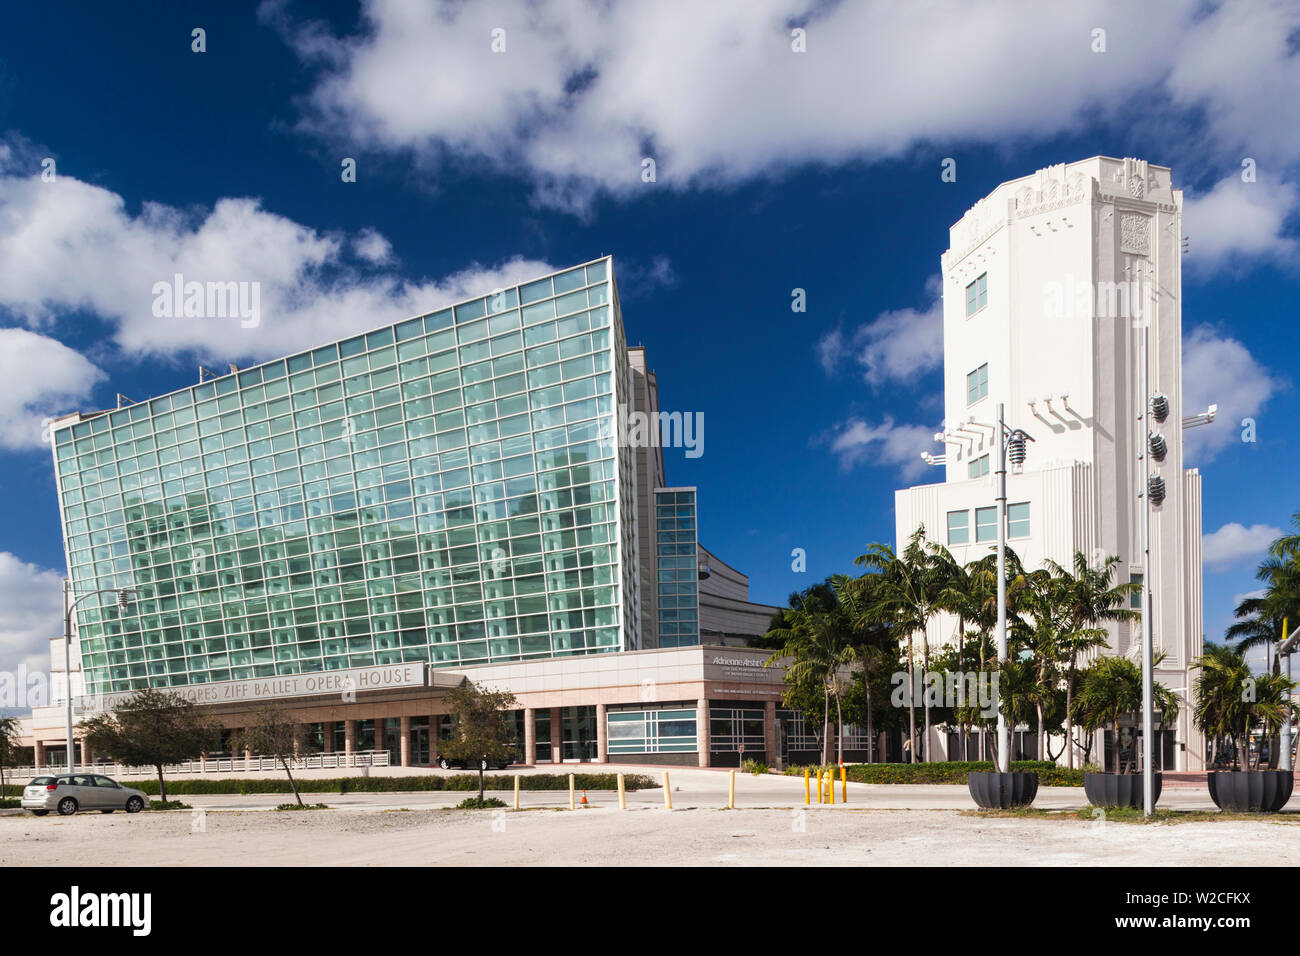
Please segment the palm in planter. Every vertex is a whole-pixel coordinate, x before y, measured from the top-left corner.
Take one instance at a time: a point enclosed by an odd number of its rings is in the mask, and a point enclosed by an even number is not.
[[[1293,778],[1291,771],[1261,770],[1250,766],[1249,741],[1251,732],[1258,727],[1266,734],[1276,733],[1291,707],[1290,696],[1296,683],[1277,673],[1254,674],[1240,651],[1220,645],[1209,645],[1192,666],[1200,671],[1194,683],[1196,703],[1192,718],[1196,726],[1215,742],[1226,739],[1233,741],[1233,770],[1212,772],[1207,776],[1211,795],[1220,809],[1242,811],[1276,811],[1286,804],[1292,792]],[[1238,769],[1244,754],[1245,769]]]
[[[1139,806],[1143,797],[1136,761],[1128,774],[1121,773],[1120,724],[1126,716],[1140,714],[1142,707],[1142,671],[1140,665],[1125,657],[1100,657],[1081,674],[1079,692],[1072,702],[1074,706],[1073,720],[1089,733],[1109,728],[1114,736],[1112,773],[1085,773],[1085,790],[1092,804],[1103,806]],[[1153,682],[1153,708],[1162,714],[1162,723],[1172,722],[1178,715],[1180,704],[1178,696],[1159,682]],[[1157,772],[1155,794],[1158,800],[1161,776]],[[1163,660],[1164,654],[1156,654],[1152,666]],[[1151,743],[1147,744],[1145,759],[1151,759]]]

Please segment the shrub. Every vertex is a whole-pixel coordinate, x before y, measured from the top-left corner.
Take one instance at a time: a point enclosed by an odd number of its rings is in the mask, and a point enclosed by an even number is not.
[[[193,808],[191,806],[180,801],[179,800],[150,800],[149,810],[188,810]]]
[[[478,791],[478,776],[466,773],[449,776],[432,775],[401,777],[357,777],[296,779],[300,793],[371,793],[439,791]],[[288,780],[280,775],[266,778],[177,779],[168,781],[168,794],[206,795],[223,794],[270,794],[293,793]],[[568,789],[568,774],[523,774],[519,776],[521,789],[525,791],[562,791]],[[577,773],[575,777],[575,788],[596,791],[617,789],[615,773]],[[485,778],[485,790],[514,790],[514,774],[487,774]],[[625,789],[635,790],[659,787],[659,782],[643,774],[625,775]],[[128,785],[150,794],[157,794],[157,780],[142,780]]]
[[[765,763],[752,759],[747,759],[741,763],[740,769],[744,772],[750,773],[754,775],[761,775],[769,772],[769,768]]]
[[[996,768],[991,761],[942,761],[925,763],[882,763],[849,765],[845,767],[847,779],[852,782],[876,784],[933,784],[966,785],[968,774],[974,771],[991,771]],[[1038,771],[1041,786],[1082,786],[1085,769],[1068,770],[1049,761],[1012,761],[1012,771]],[[786,775],[802,776],[806,768],[816,775],[819,768],[798,766],[785,770]],[[830,769],[838,779],[838,768],[821,768]]]
[[[330,809],[327,805],[322,803],[312,804],[300,804],[296,802],[279,804],[275,808],[276,811],[290,811],[313,810]]]
[[[472,796],[467,798],[456,805],[456,809],[479,809],[502,808],[506,807],[505,803],[499,799],[494,797],[486,797],[482,799],[476,796]]]

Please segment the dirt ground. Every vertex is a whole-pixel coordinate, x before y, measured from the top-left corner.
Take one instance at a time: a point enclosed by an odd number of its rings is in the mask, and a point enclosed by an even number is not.
[[[340,809],[287,813],[270,811],[148,812],[134,816],[87,813],[71,817],[0,816],[0,865],[182,866],[495,865],[976,865],[1300,865],[1300,825],[1289,816],[1276,820],[1141,825],[1063,820],[984,818],[951,810],[697,809],[618,809],[602,807],[576,811],[546,809],[503,811]]]

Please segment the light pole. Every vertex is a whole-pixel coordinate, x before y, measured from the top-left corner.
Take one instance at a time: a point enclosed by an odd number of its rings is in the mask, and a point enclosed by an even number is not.
[[[1149,336],[1149,323],[1143,322],[1139,342],[1139,385],[1142,401],[1138,416],[1141,438],[1138,455],[1142,478],[1137,496],[1142,509],[1141,545],[1142,549],[1141,649],[1142,669],[1143,796],[1144,815],[1151,816],[1155,810],[1153,754],[1155,750],[1153,700],[1153,640],[1151,616],[1150,535],[1151,508],[1159,505],[1164,497],[1163,480],[1150,474],[1149,449],[1153,456],[1166,445],[1149,427],[1148,413],[1161,422],[1168,412],[1167,398],[1150,395],[1148,358]],[[1164,459],[1163,451],[1157,457]],[[1162,406],[1165,414],[1159,414]]]
[[[125,610],[131,598],[137,593],[134,589],[97,589],[86,592],[74,600],[70,600],[73,594],[69,579],[64,579],[63,585],[64,589],[65,618],[64,623],[65,656],[67,773],[73,773],[75,768],[74,749],[71,657],[71,642],[73,613],[77,605],[87,598],[100,594],[111,593],[116,594],[119,608]]]
[[[996,437],[998,441],[997,500],[997,607],[996,648],[1000,668],[1008,656],[1007,635],[1005,565],[1007,500],[1006,477],[1008,453],[1016,466],[1023,464],[1025,457],[1025,442],[1034,440],[1021,429],[1008,430],[1004,420],[1004,403],[999,403],[997,407]],[[998,713],[998,771],[1007,774],[1010,769],[1010,734],[1008,724],[999,700]]]
[[[1288,705],[1280,734],[1279,770],[1289,771],[1293,769],[1292,765],[1291,742],[1292,736],[1291,703],[1290,696],[1288,693]],[[1300,634],[1287,638],[1288,621],[1285,617],[1283,621],[1282,640],[1278,649],[1279,656],[1285,656],[1287,669],[1287,679],[1291,680],[1291,657],[1300,641]]]

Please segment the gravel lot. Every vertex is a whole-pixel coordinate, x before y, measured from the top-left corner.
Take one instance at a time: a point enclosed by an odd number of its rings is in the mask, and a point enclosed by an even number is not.
[[[542,809],[513,812],[496,811],[341,809],[295,813],[243,811],[145,813],[135,816],[88,813],[66,818],[10,814],[0,818],[0,865],[104,865],[211,866],[282,865],[774,865],[1136,865],[1241,864],[1266,858],[1270,865],[1300,866],[1300,826],[1294,820],[1140,825],[1059,820],[981,818],[950,810],[775,809],[725,810],[618,809],[602,807],[576,811]]]

